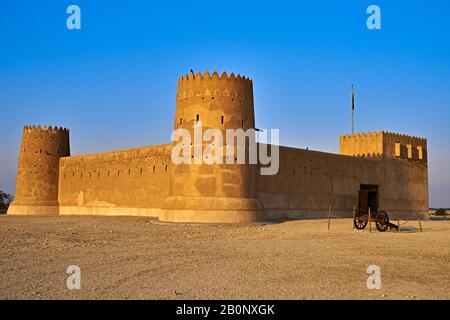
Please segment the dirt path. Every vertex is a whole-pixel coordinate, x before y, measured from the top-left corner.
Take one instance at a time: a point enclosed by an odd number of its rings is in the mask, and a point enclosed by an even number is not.
[[[0,299],[108,299],[112,298],[125,299],[450,299],[450,263],[449,256],[450,234],[450,221],[423,221],[424,232],[420,232],[416,221],[407,222],[402,233],[352,230],[352,220],[333,220],[327,232],[327,220],[292,221],[278,224],[238,226],[223,225],[165,224],[149,218],[129,217],[34,217],[0,216]],[[81,269],[81,290],[66,289],[66,267],[77,264]],[[381,267],[381,289],[367,290],[367,268],[370,264]]]

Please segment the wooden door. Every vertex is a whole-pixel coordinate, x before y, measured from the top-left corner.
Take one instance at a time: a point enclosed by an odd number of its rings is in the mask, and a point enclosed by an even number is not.
[[[368,191],[360,190],[358,196],[358,208],[361,210],[368,211],[369,202],[368,195]]]

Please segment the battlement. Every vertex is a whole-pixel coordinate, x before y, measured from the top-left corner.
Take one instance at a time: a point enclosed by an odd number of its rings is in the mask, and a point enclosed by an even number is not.
[[[253,83],[251,79],[239,74],[236,77],[233,72],[229,76],[224,71],[221,76],[215,70],[212,75],[207,71],[203,74],[197,71],[197,74],[190,73],[179,78],[178,83],[178,87],[177,100],[180,101],[186,100],[189,98],[208,97],[212,98],[215,97],[244,98],[253,94]]]
[[[427,159],[427,140],[424,138],[386,131],[374,132],[376,131],[364,133],[346,134],[340,136],[340,153],[345,155],[365,157],[370,156],[385,156],[394,158],[398,158],[420,162],[426,165]]]
[[[179,85],[191,83],[197,83],[201,82],[203,83],[207,81],[223,81],[236,82],[246,84],[252,84],[252,80],[248,77],[242,76],[239,73],[236,77],[234,73],[232,73],[228,76],[226,72],[223,72],[220,77],[217,71],[213,71],[212,75],[207,71],[205,71],[204,74],[198,71],[195,75],[191,72],[180,77],[179,76],[178,83]]]
[[[405,143],[411,143],[415,145],[426,145],[427,143],[427,139],[425,138],[409,135],[398,133],[385,131],[381,131],[383,134],[385,140],[392,141],[399,141]]]
[[[37,125],[25,125],[23,129],[25,131],[43,132],[45,131],[50,132],[48,131],[55,132],[65,132],[63,133],[69,132],[69,129],[61,127],[55,126],[48,126],[48,127],[45,125],[41,127],[40,125],[36,126]]]

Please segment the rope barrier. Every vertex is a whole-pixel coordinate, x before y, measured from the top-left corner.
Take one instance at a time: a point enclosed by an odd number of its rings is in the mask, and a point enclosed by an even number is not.
[[[383,214],[387,214],[387,212],[378,210],[375,215],[371,214],[370,207],[368,213],[369,214],[360,215],[356,215],[356,207],[354,206],[352,214],[353,221],[358,220],[368,221],[369,227],[369,232],[371,232],[371,223],[376,222],[381,211]],[[404,221],[400,224],[400,217],[398,209],[396,216],[394,215],[397,219],[397,225],[391,222],[396,220],[392,219],[388,224],[389,229],[395,229],[400,233],[400,227],[406,225],[412,221]],[[328,225],[327,229],[330,230],[331,224],[331,220],[336,218],[345,219],[351,218],[348,215],[344,216],[333,212],[331,204],[328,209]],[[283,212],[279,212],[283,217],[288,220],[297,220],[289,216]],[[418,212],[418,217],[417,217],[420,230],[423,231],[421,223],[421,214],[422,213]],[[352,224],[352,229],[354,229],[356,225]],[[385,222],[380,222],[383,224]]]

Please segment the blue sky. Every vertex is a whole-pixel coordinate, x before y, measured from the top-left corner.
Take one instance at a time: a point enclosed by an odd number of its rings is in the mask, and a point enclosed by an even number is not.
[[[72,154],[79,154],[169,142],[174,113],[177,78],[191,69],[227,71],[244,74],[254,79],[256,123],[258,128],[280,128],[281,144],[333,152],[338,152],[339,134],[349,132],[351,128],[349,89],[351,82],[357,86],[356,129],[360,131],[387,130],[427,137],[429,146],[430,186],[430,206],[450,206],[450,123],[450,1],[425,1],[260,1],[98,1],[76,0],[35,1],[1,0],[0,5],[0,160],[0,188],[13,193],[22,126],[26,124],[43,124],[70,127]],[[366,26],[366,9],[371,3],[381,7],[382,30],[368,30]],[[76,3],[81,9],[81,30],[69,31],[66,27],[66,7]]]

